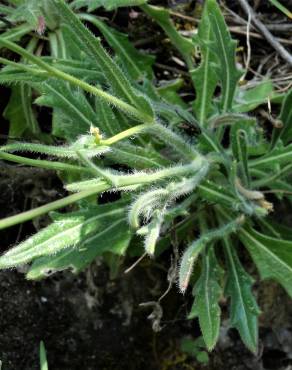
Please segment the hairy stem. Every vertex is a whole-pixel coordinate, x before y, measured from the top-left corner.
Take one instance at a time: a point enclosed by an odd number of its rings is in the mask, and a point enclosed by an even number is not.
[[[99,97],[106,102],[113,105],[119,109],[127,114],[136,118],[140,121],[144,121],[148,123],[153,123],[153,118],[140,111],[131,105],[114,96],[111,95],[102,90],[87,83],[50,65],[45,62],[40,58],[33,55],[23,48],[14,43],[4,39],[0,37],[0,45],[1,45],[15,52],[38,66],[42,69],[48,72],[50,76],[61,79],[67,81],[72,84],[79,87],[88,92]],[[34,71],[39,74],[38,70]],[[23,69],[22,65],[19,69]]]

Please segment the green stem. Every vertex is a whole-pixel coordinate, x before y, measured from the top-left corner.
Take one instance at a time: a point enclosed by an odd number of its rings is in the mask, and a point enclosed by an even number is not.
[[[149,123],[153,123],[153,118],[141,112],[134,107],[116,97],[109,94],[104,91],[89,84],[83,81],[60,70],[59,70],[43,61],[42,59],[31,54],[26,50],[14,43],[4,39],[0,37],[0,45],[4,46],[20,55],[34,63],[44,70],[48,72],[51,76],[67,81],[72,84],[79,87],[88,92],[99,97],[106,102],[115,106],[119,109],[131,116],[133,116],[139,120]],[[38,70],[35,72],[39,74]],[[23,66],[20,67],[22,70]]]
[[[102,182],[94,188],[90,190],[86,190],[66,197],[56,201],[50,203],[22,213],[0,220],[0,229],[8,228],[14,225],[22,223],[40,216],[47,213],[66,206],[71,204],[107,189],[108,185]]]
[[[0,57],[0,63],[3,64],[11,66],[16,68],[27,72],[31,74],[38,75],[46,77],[48,76],[47,72],[42,71],[38,71],[33,68],[29,67],[24,64],[11,61],[5,58]]]
[[[130,128],[119,133],[107,139],[102,140],[101,139],[99,144],[108,146],[120,141],[124,139],[140,133],[143,131],[145,131],[152,125],[147,123],[147,124],[138,125]]]
[[[200,155],[199,153],[180,136],[171,130],[164,126],[158,123],[154,123],[152,124],[142,124],[135,126],[109,138],[108,139],[100,140],[100,144],[108,146],[113,144],[124,139],[135,135],[143,132],[153,134],[167,145],[172,147],[185,158],[193,160]]]
[[[181,165],[160,170],[150,173],[143,172],[139,173],[135,173],[130,175],[112,175],[112,179],[115,184],[115,187],[122,188],[134,185],[144,185],[155,182],[160,181],[166,178],[175,178],[179,176],[186,176],[190,175],[193,176],[195,171],[199,171],[202,167],[206,160],[201,157],[199,157],[189,164],[185,165]],[[92,189],[96,187],[98,179],[94,179],[92,180],[87,180],[67,185],[66,189],[70,191],[80,191]],[[109,188],[113,188],[113,186],[109,184]]]
[[[32,159],[0,151],[0,158],[9,161],[21,164],[30,165],[28,166],[43,168],[51,170],[64,171],[85,172],[93,172],[88,169],[87,168],[69,164],[60,162],[53,161],[39,160]]]
[[[20,214],[2,219],[0,222],[0,229],[8,228],[12,226],[35,218],[52,211],[59,209],[95,194],[97,194],[108,190],[113,187],[104,181],[99,181],[101,182],[95,184],[95,186],[88,190],[80,191],[79,193],[73,194],[61,199],[39,207],[29,211],[24,212]],[[181,171],[178,171],[177,168],[168,169],[151,175],[143,176],[142,183],[148,183],[150,179],[146,180],[147,176],[151,176],[151,181],[155,180],[172,175],[182,174],[186,172],[193,171],[195,167],[199,167],[197,162],[196,166],[194,164],[186,166],[181,167]],[[120,186],[134,185],[141,183],[141,177],[140,179],[138,173],[133,180],[133,177],[130,182],[128,177],[128,181],[124,181]],[[204,187],[208,187],[207,183]]]

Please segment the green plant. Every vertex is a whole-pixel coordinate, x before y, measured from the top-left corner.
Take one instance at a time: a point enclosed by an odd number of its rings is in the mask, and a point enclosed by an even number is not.
[[[292,297],[292,243],[289,231],[274,222],[270,214],[274,206],[265,197],[266,192],[276,192],[276,200],[290,199],[291,189],[289,182],[292,154],[291,133],[291,108],[292,90],[284,96],[276,96],[271,81],[265,80],[252,87],[240,85],[239,81],[244,72],[238,69],[236,62],[236,42],[232,39],[216,1],[207,0],[197,35],[192,41],[184,39],[178,34],[166,11],[144,4],[140,7],[158,22],[186,61],[196,94],[196,99],[189,107],[176,92],[182,81],[175,81],[164,86],[154,86],[151,65],[154,59],[134,49],[126,37],[111,28],[95,16],[81,13],[76,15],[71,8],[88,5],[93,9],[106,3],[75,0],[70,7],[62,0],[51,0],[47,2],[58,15],[61,29],[68,35],[64,56],[59,55],[39,57],[4,37],[0,37],[0,45],[21,56],[22,60],[17,63],[1,56],[0,62],[6,65],[0,73],[0,83],[22,83],[40,94],[33,103],[53,108],[53,137],[65,140],[63,146],[32,143],[12,142],[0,148],[0,158],[33,166],[54,169],[59,172],[67,190],[73,194],[41,207],[0,220],[1,229],[29,220],[49,212],[53,222],[35,235],[11,249],[0,257],[0,269],[31,263],[27,279],[39,279],[53,272],[69,268],[75,272],[82,270],[99,255],[106,253],[119,256],[131,251],[142,254],[136,235],[144,240],[144,249],[148,255],[157,257],[172,244],[173,231],[181,246],[186,246],[179,265],[178,279],[179,289],[183,294],[191,285],[195,301],[189,317],[198,317],[206,347],[210,350],[215,346],[219,333],[221,311],[219,302],[223,294],[230,299],[231,326],[237,329],[243,341],[251,351],[256,351],[258,338],[258,316],[260,311],[252,292],[253,279],[242,265],[238,254],[240,246],[244,245],[258,269],[262,279],[270,278],[279,282]],[[248,112],[274,98],[282,104],[278,128],[274,129],[271,139]],[[110,57],[99,40],[82,24],[81,19],[91,22],[102,34],[115,53],[115,58]],[[105,204],[97,204],[96,196],[106,191],[117,192],[121,199]],[[25,158],[12,153],[22,151],[45,154],[60,160],[56,161]],[[74,203],[76,209],[63,213],[52,212]],[[201,63],[195,67],[195,48],[201,51]],[[192,127],[194,134],[187,134],[181,126],[182,122]],[[127,5],[139,2],[113,1],[109,4]]]
[[[196,338],[198,339],[192,339],[187,337],[183,337],[181,341],[181,351],[192,357],[193,357],[199,362],[205,364],[207,364],[209,360],[209,356],[205,350],[205,345],[204,341],[202,337]]]
[[[40,342],[40,347],[39,351],[40,355],[40,370],[48,370],[48,364],[47,359],[45,346],[43,341]]]

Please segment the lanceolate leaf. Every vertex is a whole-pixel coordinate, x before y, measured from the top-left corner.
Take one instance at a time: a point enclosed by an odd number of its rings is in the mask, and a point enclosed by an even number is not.
[[[246,227],[240,231],[239,236],[241,240],[249,252],[259,271],[262,279],[274,279],[283,286],[292,298],[292,241],[282,240],[277,238],[273,238],[262,234],[249,227]]]
[[[116,30],[108,26],[103,22],[96,17],[88,14],[81,14],[80,17],[90,22],[99,28],[109,45],[113,48],[116,53],[117,60],[118,64],[122,65],[125,73],[133,80],[141,80],[145,77],[151,80],[153,76],[152,65],[155,58],[149,55],[143,54],[136,49],[134,47],[129,41],[127,35],[119,32]]]
[[[237,329],[244,343],[251,351],[256,352],[258,339],[258,330],[257,317],[260,312],[251,289],[253,282],[252,278],[243,268],[235,250],[228,239],[224,237],[224,248],[226,260],[228,268],[228,274],[226,288],[226,293],[231,299],[230,313],[231,317],[231,325]]]
[[[194,50],[194,44],[189,40],[185,38],[179,34],[170,18],[169,12],[166,9],[145,4],[141,6],[142,10],[156,21],[164,31],[170,39],[173,44],[178,50],[181,54],[185,60],[190,70],[192,67],[192,62],[191,55]]]
[[[198,257],[209,243],[213,241],[224,237],[235,231],[240,227],[242,219],[237,219],[230,222],[223,226],[216,229],[207,231],[197,240],[192,243],[186,250],[183,255],[180,266],[179,275],[179,286],[181,291],[185,292],[188,286],[193,269],[195,263]]]
[[[190,71],[192,79],[196,92],[196,99],[194,105],[194,112],[201,125],[206,125],[206,120],[210,112],[212,99],[216,85],[218,80],[213,63],[216,61],[216,58],[207,45],[214,40],[214,36],[208,15],[207,7],[205,7],[198,31],[198,40],[201,52],[201,65],[196,69]]]
[[[131,237],[128,225],[126,219],[117,215],[108,216],[105,212],[104,219],[108,221],[108,223],[89,238],[81,241],[73,248],[67,248],[52,256],[47,256],[41,257],[35,260],[29,270],[26,277],[33,280],[43,278],[49,274],[69,268],[76,274],[86,268],[96,257],[108,252],[119,255],[123,255],[128,247]],[[101,206],[103,209],[109,206]]]
[[[124,225],[123,230],[125,233],[126,218],[124,204],[119,202],[111,204],[93,207],[88,209],[70,213],[71,214],[55,214],[53,223],[47,227],[9,251],[0,257],[0,268],[7,268],[23,264],[28,263],[37,258],[45,256],[50,256],[65,250],[69,251],[69,247],[74,248],[78,248],[79,252],[86,251],[85,257],[89,258],[93,258],[101,252],[115,250],[114,244],[109,243],[109,238],[112,234],[114,227]],[[81,259],[78,264],[83,267],[86,262]],[[96,248],[95,253],[91,248]]]
[[[193,292],[195,299],[190,315],[190,317],[198,316],[199,321],[204,340],[208,350],[212,350],[216,344],[219,334],[221,309],[218,303],[222,293],[222,289],[220,285],[220,281],[223,271],[219,265],[216,258],[213,245],[212,247],[211,245],[208,251],[202,258],[202,273],[194,288]]]
[[[215,37],[215,41],[210,43],[209,46],[216,55],[219,61],[219,64],[216,69],[222,85],[222,96],[221,107],[223,112],[230,111],[232,107],[233,100],[237,83],[243,73],[237,69],[235,57],[236,42],[232,39],[226,24],[216,0],[207,0],[207,9],[210,21]]]

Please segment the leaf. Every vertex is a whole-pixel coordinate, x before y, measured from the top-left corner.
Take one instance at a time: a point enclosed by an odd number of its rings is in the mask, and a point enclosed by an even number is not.
[[[219,61],[219,65],[216,65],[216,71],[221,82],[222,86],[222,92],[221,107],[223,112],[232,110],[233,101],[237,83],[242,75],[242,71],[239,71],[236,66],[235,54],[236,42],[232,39],[229,31],[219,7],[217,4],[216,0],[208,0],[206,5],[210,21],[213,31],[215,39],[213,42],[209,43],[209,46],[216,55]]]
[[[222,277],[223,271],[219,265],[216,258],[213,245],[212,247],[211,245],[208,251],[202,258],[202,272],[193,290],[193,294],[195,298],[191,312],[189,316],[191,317],[198,316],[200,326],[206,346],[209,351],[213,349],[218,339],[219,334],[221,310],[218,302],[222,293],[222,289],[219,283]]]
[[[274,128],[272,139],[272,146],[275,146],[277,142],[281,139],[285,144],[289,143],[292,139],[292,89],[290,89],[286,95],[284,100],[282,104],[281,111],[279,118],[280,122],[282,122],[283,126],[282,128]]]
[[[96,206],[85,210],[64,214],[53,214],[53,223],[17,246],[11,249],[0,257],[0,268],[7,268],[31,262],[37,258],[50,256],[38,271],[38,274],[50,267],[50,263],[57,266],[64,266],[69,267],[71,263],[76,271],[86,266],[97,255],[107,251],[111,251],[122,254],[125,250],[125,244],[118,244],[122,233],[126,234],[129,242],[130,236],[129,236],[124,206],[122,202],[109,203],[109,204]],[[34,274],[31,271],[27,277],[37,277],[33,268]],[[125,242],[125,237],[120,239]]]
[[[100,126],[100,122],[93,108],[89,103],[82,90],[73,88],[65,82],[52,80],[44,83],[38,86],[42,94],[40,97],[35,100],[36,104],[54,108],[53,117],[53,134],[59,137],[63,137],[71,141],[76,139],[79,135],[84,134],[89,131],[89,130],[92,125],[97,127]],[[78,125],[76,124],[76,120],[78,121]]]
[[[213,54],[208,46],[214,39],[214,35],[212,29],[206,6],[205,6],[200,23],[196,40],[199,43],[201,55],[201,63],[199,67],[190,71],[191,76],[196,93],[196,99],[193,106],[196,116],[202,126],[206,126],[206,120],[210,113],[212,105],[212,99],[218,80],[213,64],[215,63],[216,59],[215,55]]]
[[[292,144],[291,144],[287,146],[286,147],[280,144],[279,144],[267,154],[256,159],[252,160],[249,161],[249,166],[253,168],[264,169],[277,167],[288,163],[291,163],[292,157]]]
[[[124,72],[128,75],[130,79],[135,80],[142,80],[145,76],[152,81],[153,75],[152,66],[154,62],[155,57],[143,53],[138,51],[129,41],[127,35],[116,30],[108,26],[103,22],[96,17],[88,14],[83,14],[79,17],[90,22],[98,28],[108,43],[114,50],[116,54],[117,60],[118,65],[122,65]]]
[[[255,87],[247,89],[242,88],[238,88],[235,94],[234,102],[232,108],[233,112],[243,113],[248,112],[253,110],[257,107],[262,104],[266,104],[269,98],[272,98],[274,94],[273,91],[273,86],[272,81],[268,80],[264,80],[256,85]]]
[[[30,87],[21,83],[20,85],[12,87],[11,95],[8,103],[3,113],[3,117],[9,121],[9,136],[14,137],[21,138],[25,131],[26,131],[32,135],[33,137],[40,133],[37,121],[31,106],[32,95]]]
[[[70,28],[75,35],[75,39],[78,39],[82,48],[92,59],[96,64],[98,69],[100,69],[104,74],[113,91],[116,96],[133,105],[147,115],[152,122],[154,115],[151,106],[147,99],[138,93],[132,86],[123,72],[112,59],[102,46],[100,39],[96,38],[82,23],[79,19],[66,4],[63,0],[53,0],[62,18]]]
[[[91,12],[100,7],[104,7],[107,10],[113,10],[119,7],[135,6],[146,3],[147,0],[74,0],[71,5],[73,7],[77,9],[88,6],[87,7],[89,12]]]
[[[46,352],[45,348],[44,343],[42,340],[40,343],[40,370],[48,370],[48,364],[47,359]]]
[[[140,7],[145,13],[151,17],[157,22],[167,35],[173,44],[181,54],[185,60],[187,64],[189,69],[191,69],[193,65],[192,58],[191,60],[191,55],[194,50],[194,44],[189,40],[180,35],[176,28],[171,20],[170,15],[168,10],[160,7],[153,6],[147,5],[149,4],[145,4]]]
[[[166,159],[155,150],[149,147],[145,148],[130,144],[131,143],[119,143],[114,146],[111,151],[107,152],[106,157],[117,163],[123,164],[133,168],[139,169],[160,168],[164,166],[168,166],[172,163],[170,160]]]
[[[218,184],[214,182],[208,180],[203,182],[198,186],[198,192],[201,197],[209,202],[222,204],[224,206],[228,207],[235,206],[236,200],[236,199],[230,190],[231,189],[227,189],[227,186]]]
[[[179,274],[179,286],[180,290],[184,293],[188,286],[193,269],[195,263],[198,257],[208,244],[214,240],[222,238],[227,235],[236,231],[240,226],[243,219],[239,218],[230,222],[223,226],[203,233],[200,238],[195,241],[187,248],[182,257],[180,265]]]
[[[185,110],[188,106],[180,96],[178,92],[181,87],[183,87],[184,83],[183,79],[178,78],[178,79],[170,81],[167,81],[160,85],[156,90],[159,95],[160,96],[167,102],[172,105],[176,105],[182,108],[184,108],[183,109],[185,113]]]
[[[27,34],[33,30],[33,28],[31,25],[25,24],[21,24],[21,25],[13,27],[13,28],[8,30],[5,32],[1,33],[1,38],[12,41],[19,41],[23,36]],[[0,48],[1,50],[1,45]]]
[[[226,295],[230,296],[231,302],[230,311],[231,321],[231,325],[237,329],[244,343],[252,352],[256,352],[258,339],[258,329],[257,316],[259,315],[260,311],[251,290],[252,286],[254,280],[252,278],[243,268],[235,250],[230,244],[230,240],[224,237],[224,249],[227,266],[227,272]]]
[[[292,241],[282,240],[277,238],[273,238],[262,234],[256,231],[250,227],[246,227],[240,231],[239,236],[241,240],[249,252],[259,271],[262,279],[273,279],[283,286],[292,298]]]

